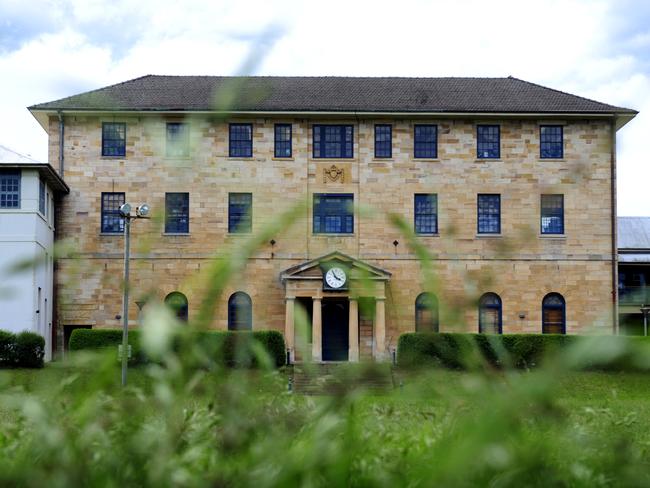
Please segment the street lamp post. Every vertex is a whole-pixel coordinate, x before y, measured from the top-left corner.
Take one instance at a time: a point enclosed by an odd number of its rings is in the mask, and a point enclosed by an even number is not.
[[[644,326],[644,336],[648,336],[648,316],[650,313],[650,306],[648,306],[644,304],[640,308],[641,313],[643,314]]]
[[[129,203],[125,203],[119,208],[119,212],[124,220],[124,267],[123,312],[123,333],[121,351],[121,383],[123,387],[127,385],[127,371],[129,354],[128,347],[128,320],[129,298],[129,272],[130,250],[130,230],[131,220],[139,218],[148,218],[149,208],[148,204],[143,204],[135,208],[135,214],[131,215],[132,207]]]

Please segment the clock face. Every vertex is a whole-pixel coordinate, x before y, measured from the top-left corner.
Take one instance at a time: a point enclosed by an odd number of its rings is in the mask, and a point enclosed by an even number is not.
[[[344,270],[338,267],[333,267],[328,270],[325,275],[325,280],[328,285],[329,286],[334,289],[338,289],[344,286],[347,280],[346,274]]]

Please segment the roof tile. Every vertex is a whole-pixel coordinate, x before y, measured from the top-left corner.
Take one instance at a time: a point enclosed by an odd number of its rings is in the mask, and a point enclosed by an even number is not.
[[[538,85],[515,78],[428,78],[370,77],[237,77],[148,75],[107,87],[54,101],[31,106],[31,110],[193,111],[209,111],[216,110],[237,111],[378,112],[408,112],[545,113],[637,113],[633,110],[613,106]]]

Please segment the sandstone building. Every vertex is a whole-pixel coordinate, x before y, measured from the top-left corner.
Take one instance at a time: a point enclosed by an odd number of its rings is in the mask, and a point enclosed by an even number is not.
[[[289,347],[295,349],[297,310],[307,311],[309,350],[315,360],[343,360],[385,356],[394,348],[401,333],[413,330],[574,333],[615,330],[617,281],[615,163],[616,132],[635,116],[635,111],[608,105],[513,78],[399,78],[147,76],[29,108],[49,135],[50,161],[72,189],[62,200],[58,217],[58,237],[71,240],[78,253],[74,259],[61,259],[58,268],[59,297],[57,317],[59,329],[120,326],[123,225],[117,211],[121,202],[148,203],[158,218],[133,224],[132,322],[146,299],[168,300],[182,319],[195,317],[206,285],[201,279],[215,253],[239,248],[286,210],[307,202],[290,226],[267,239],[229,283],[212,326],[221,329],[277,329],[284,332]],[[411,231],[432,257],[430,279],[425,279],[424,265],[409,241]],[[401,231],[389,214],[403,218],[410,228]]]

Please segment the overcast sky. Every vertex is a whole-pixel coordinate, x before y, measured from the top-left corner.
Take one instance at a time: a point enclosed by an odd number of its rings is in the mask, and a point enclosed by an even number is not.
[[[276,75],[427,76],[512,76],[642,112],[618,134],[618,173],[619,215],[650,215],[650,160],[645,143],[650,137],[650,0],[534,0],[372,1],[246,0],[233,1],[99,0],[0,0],[0,143],[44,161],[47,157],[46,135],[25,107],[148,74],[191,74],[228,75],[240,73],[251,51],[262,55],[249,74]]]

